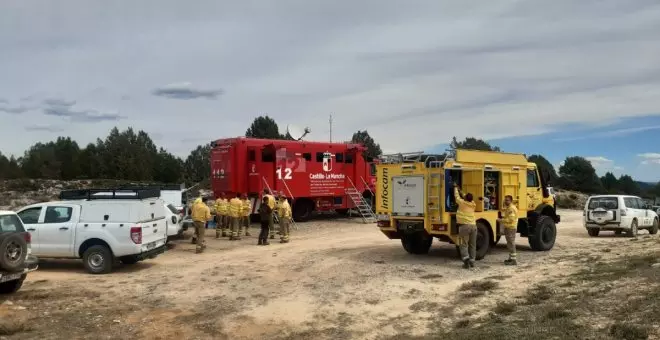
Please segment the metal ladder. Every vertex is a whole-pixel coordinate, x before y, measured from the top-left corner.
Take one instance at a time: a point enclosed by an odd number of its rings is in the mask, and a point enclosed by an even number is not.
[[[368,202],[364,198],[361,193],[357,189],[350,178],[351,177],[347,177],[351,186],[350,188],[345,188],[345,192],[350,198],[356,207],[365,224],[366,223],[373,223],[377,222],[377,218]]]
[[[263,182],[265,186],[268,190],[271,195],[273,195],[273,192],[265,178],[266,177],[262,177]],[[278,215],[276,211],[272,211],[273,217],[273,222],[279,224],[279,219]],[[294,230],[298,229],[296,224],[293,219],[292,217],[290,223]],[[293,199],[293,197],[286,183],[284,183],[284,185],[290,197]]]
[[[427,208],[431,223],[437,222],[441,222],[441,199],[442,175],[438,173],[430,173],[429,180],[427,188],[427,196],[428,200],[427,204]]]

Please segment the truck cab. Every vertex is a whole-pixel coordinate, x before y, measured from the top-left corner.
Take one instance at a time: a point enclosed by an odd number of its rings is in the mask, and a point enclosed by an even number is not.
[[[536,164],[528,162],[524,154],[517,154],[458,149],[454,156],[443,159],[422,159],[422,154],[414,155],[409,154],[394,161],[387,159],[377,166],[376,211],[380,231],[391,239],[400,239],[405,250],[410,253],[419,254],[428,252],[434,238],[453,244],[457,244],[458,230],[456,219],[457,205],[455,201],[453,188],[455,183],[462,193],[472,193],[476,204],[475,214],[477,227],[477,259],[484,258],[490,247],[498,242],[501,236],[497,220],[503,207],[503,197],[511,195],[519,213],[518,234],[528,238],[532,249],[541,251],[550,250],[554,245],[556,234],[556,225],[560,219],[556,212],[553,199],[544,188]]]

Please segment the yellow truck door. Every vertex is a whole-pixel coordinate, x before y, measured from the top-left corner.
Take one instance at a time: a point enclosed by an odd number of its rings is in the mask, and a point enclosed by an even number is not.
[[[483,169],[464,169],[462,172],[462,187],[461,189],[463,194],[471,193],[476,204],[475,212],[482,212],[484,209],[484,203],[483,199],[484,195],[484,173]]]
[[[535,168],[527,168],[526,172],[527,202],[527,210],[529,211],[533,210],[542,203],[542,199],[543,197],[539,179],[538,174]]]
[[[511,195],[513,199],[513,204],[517,206],[518,209],[524,208],[526,203],[526,196],[520,196],[520,172],[515,170],[513,171],[505,171],[501,172],[501,191],[500,196],[503,202],[504,196]]]

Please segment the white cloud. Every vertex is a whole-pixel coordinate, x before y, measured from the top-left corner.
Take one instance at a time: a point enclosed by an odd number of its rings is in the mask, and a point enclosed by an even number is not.
[[[635,133],[656,130],[660,129],[660,125],[652,125],[650,126],[644,126],[629,128],[616,129],[597,133],[584,135],[584,136],[569,137],[553,139],[553,141],[572,141],[588,139],[595,138],[620,137],[629,135]]]
[[[612,125],[620,119],[652,114],[660,107],[660,71],[656,65],[660,51],[660,8],[653,0],[627,1],[529,1],[497,0],[485,2],[428,0],[404,7],[400,1],[307,2],[283,0],[276,3],[197,0],[194,6],[177,0],[145,0],[125,6],[108,6],[106,1],[96,0],[63,2],[53,6],[15,0],[0,3],[0,75],[0,89],[6,110],[1,110],[0,141],[4,153],[19,154],[33,142],[57,136],[29,126],[63,126],[65,133],[85,143],[106,135],[112,126],[133,127],[164,136],[162,146],[183,156],[199,141],[243,134],[256,114],[268,113],[284,127],[288,123],[311,127],[310,140],[328,140],[328,114],[334,114],[333,140],[346,140],[357,130],[367,129],[384,150],[399,151],[421,150],[447,142],[453,137],[475,136],[490,139],[550,132],[565,124]],[[83,117],[88,110],[63,109],[47,116],[43,110],[22,110],[20,98],[64,98],[82,108],[103,108],[103,112],[121,112],[121,121],[113,114],[96,115],[96,124],[64,124],[63,117]],[[186,79],[193,85],[161,87],[179,79]]]
[[[623,166],[618,165],[612,160],[602,156],[590,156],[584,158],[589,161],[597,172],[597,174],[601,176],[608,172],[610,172],[617,176],[620,176],[624,170]]]
[[[660,153],[643,153],[641,154],[636,155],[644,160],[640,161],[642,165],[645,165],[660,164]]]

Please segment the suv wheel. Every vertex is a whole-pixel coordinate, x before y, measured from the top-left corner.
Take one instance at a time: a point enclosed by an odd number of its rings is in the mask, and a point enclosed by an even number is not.
[[[655,218],[653,222],[653,224],[651,228],[649,229],[649,233],[653,235],[657,234],[659,230],[659,223],[658,218]]]
[[[24,275],[22,275],[20,279],[6,282],[2,283],[0,283],[0,294],[11,294],[16,292],[21,288],[24,281],[27,276],[25,273]]]
[[[18,233],[2,233],[0,236],[0,268],[11,272],[15,272],[23,270],[24,265],[27,255],[27,244],[22,234]]]
[[[89,248],[84,252],[83,257],[83,263],[85,268],[89,273],[96,274],[102,274],[109,273],[112,269],[112,267],[114,260],[113,256],[110,250],[106,246],[100,245],[96,245]]]
[[[630,229],[628,230],[627,235],[630,237],[637,237],[638,233],[638,225],[637,220],[633,220],[631,223]]]
[[[596,228],[589,228],[587,229],[589,236],[596,237],[599,235],[600,230]]]

